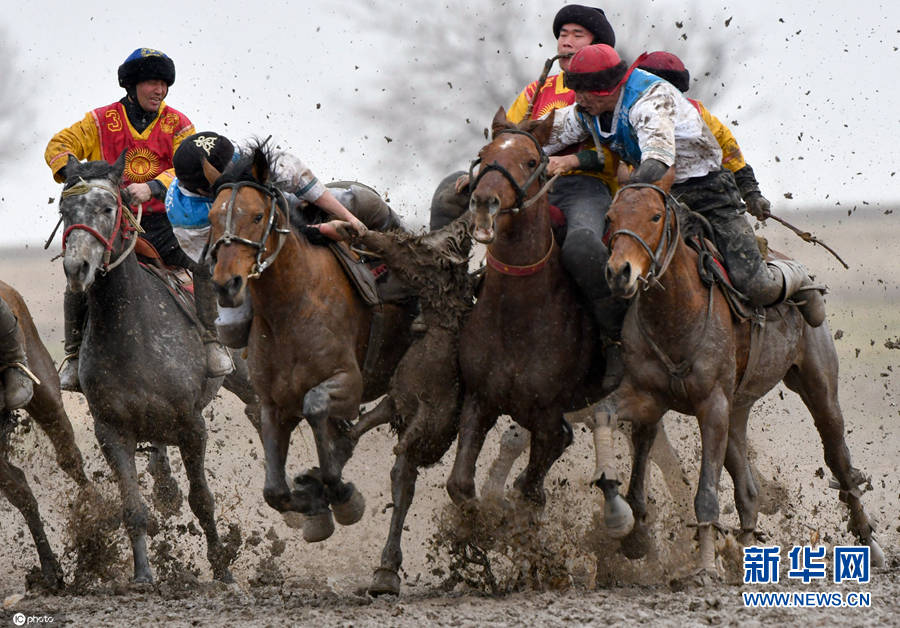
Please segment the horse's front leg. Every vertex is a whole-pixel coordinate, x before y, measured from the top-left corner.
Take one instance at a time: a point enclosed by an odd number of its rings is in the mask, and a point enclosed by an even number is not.
[[[527,465],[515,480],[514,486],[524,498],[540,507],[544,506],[546,497],[543,485],[547,473],[552,465],[573,440],[572,428],[563,416],[562,410],[539,412],[533,416],[528,424],[538,426],[545,422],[547,426],[531,431],[531,442],[529,460]]]
[[[629,559],[637,559],[646,556],[652,542],[647,525],[646,488],[646,472],[649,455],[659,427],[659,422],[641,423],[632,422],[632,433],[633,455],[632,473],[626,498],[634,517],[634,524],[630,533],[622,539],[621,544],[622,553]]]
[[[0,491],[22,514],[32,535],[39,557],[43,578],[47,587],[53,590],[61,589],[64,585],[63,572],[46,536],[36,500],[28,484],[24,473],[18,468],[10,463],[7,458],[8,451],[4,444],[0,443]]]
[[[758,516],[758,492],[750,466],[748,458],[746,429],[751,403],[732,409],[729,425],[729,434],[725,460],[725,466],[733,480],[735,504],[739,515],[740,523],[740,530],[738,534],[738,541],[744,545],[750,545],[755,544],[757,540],[755,532]]]
[[[328,510],[321,482],[312,478],[302,486],[292,491],[288,485],[285,474],[285,465],[292,431],[299,422],[298,418],[288,415],[270,402],[261,404],[260,425],[266,464],[266,471],[263,495],[266,502],[270,507],[283,513],[296,512],[312,514]]]
[[[153,478],[153,502],[159,512],[166,517],[177,514],[180,510],[183,497],[178,485],[172,473],[166,445],[162,443],[152,443],[151,448],[148,470]]]
[[[702,453],[698,486],[694,502],[695,512],[697,519],[700,550],[700,569],[708,574],[713,575],[717,573],[715,561],[715,537],[719,514],[717,491],[727,449],[730,409],[730,400],[721,388],[716,388],[696,406],[696,414],[700,430]]]
[[[466,394],[461,412],[460,419],[457,453],[451,473],[447,483],[447,489],[452,501],[460,507],[476,497],[474,478],[477,459],[483,446],[486,435],[496,422],[497,418],[497,413],[484,408],[478,399],[474,395]]]
[[[148,514],[147,509],[140,496],[135,461],[136,442],[133,436],[125,436],[102,419],[95,417],[94,425],[96,437],[106,461],[116,476],[123,508],[123,517],[133,550],[134,573],[133,582],[138,583],[153,583],[153,578],[147,551],[147,532]]]
[[[361,519],[365,511],[365,499],[352,483],[345,483],[342,478],[343,469],[352,454],[355,442],[351,434],[351,422],[357,416],[362,394],[362,379],[358,369],[353,368],[337,374],[308,391],[304,398],[303,415],[309,423],[315,437],[321,480],[324,484],[325,496],[338,523],[345,525],[352,525]]]
[[[189,484],[188,501],[206,536],[208,550],[207,554],[216,580],[228,583],[233,582],[233,578],[229,570],[229,566],[233,559],[220,540],[216,526],[213,496],[207,484],[204,461],[207,439],[205,425],[202,417],[198,415],[183,424],[183,430],[179,447]]]

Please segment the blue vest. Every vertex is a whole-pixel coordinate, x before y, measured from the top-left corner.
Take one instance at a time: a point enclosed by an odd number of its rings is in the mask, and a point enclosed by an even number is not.
[[[636,68],[632,72],[624,85],[620,109],[617,117],[613,122],[612,134],[605,135],[601,133],[599,119],[595,116],[590,116],[581,111],[577,113],[584,127],[588,130],[595,141],[605,145],[627,163],[633,166],[639,165],[641,161],[641,153],[636,134],[629,120],[630,111],[636,101],[653,85],[664,79]]]
[[[178,185],[178,181],[176,177],[168,188],[165,203],[166,213],[173,227],[194,228],[200,228],[210,225],[208,216],[212,203],[212,198],[186,195]]]

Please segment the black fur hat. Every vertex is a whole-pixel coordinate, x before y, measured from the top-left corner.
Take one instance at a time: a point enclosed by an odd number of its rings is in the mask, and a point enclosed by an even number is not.
[[[210,185],[203,171],[203,158],[207,159],[213,167],[222,173],[231,161],[234,154],[234,147],[229,139],[214,132],[202,132],[189,136],[183,140],[174,154],[173,161],[176,176],[181,184],[190,191],[196,193],[209,189]]]
[[[558,39],[562,26],[571,23],[577,24],[587,29],[594,35],[593,44],[601,43],[615,47],[615,34],[602,9],[573,4],[562,7],[554,18],[553,27],[554,38]]]
[[[682,92],[687,92],[690,86],[690,76],[689,72],[678,57],[671,53],[663,51],[657,51],[648,54],[639,65],[639,69],[645,70],[662,78],[668,81]]]
[[[175,69],[174,62],[161,51],[150,48],[138,48],[118,67],[118,81],[120,86],[126,89],[132,88],[139,83],[146,80],[161,79],[170,87],[175,81]]]

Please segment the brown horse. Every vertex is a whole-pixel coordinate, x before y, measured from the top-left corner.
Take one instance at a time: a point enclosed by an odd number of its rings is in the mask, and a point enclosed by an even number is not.
[[[704,284],[698,272],[698,254],[685,244],[681,234],[689,215],[669,193],[675,175],[672,169],[656,184],[631,184],[621,188],[608,213],[611,253],[607,268],[607,280],[616,295],[635,299],[625,319],[623,338],[626,374],[619,388],[598,404],[595,422],[599,425],[620,418],[632,421],[634,446],[632,474],[627,499],[634,512],[634,530],[622,542],[628,557],[641,557],[647,550],[646,510],[644,484],[647,456],[661,417],[669,409],[698,417],[702,447],[700,474],[694,505],[699,529],[701,570],[715,574],[715,534],[719,512],[717,488],[723,464],[732,477],[743,543],[752,542],[758,514],[757,489],[748,464],[746,426],[752,404],[781,381],[800,395],[813,417],[824,446],[825,459],[851,512],[849,527],[859,541],[872,547],[872,564],[883,563],[883,555],[873,536],[873,529],[860,501],[860,473],[851,467],[838,398],[838,358],[827,325],[814,328],[805,323],[796,306],[786,303],[766,309],[761,318],[736,323],[719,287]]]
[[[460,368],[465,393],[461,414],[457,456],[446,488],[457,505],[475,499],[474,468],[486,435],[500,414],[507,414],[532,433],[529,462],[514,486],[529,500],[541,506],[545,500],[543,484],[547,471],[572,440],[572,431],[562,413],[584,407],[597,400],[604,366],[590,314],[582,307],[575,285],[562,268],[559,248],[552,233],[548,202],[543,187],[547,158],[541,148],[551,133],[553,119],[526,122],[519,126],[509,123],[502,106],[493,120],[493,140],[479,152],[480,169],[473,183],[470,206],[474,216],[473,238],[488,245],[486,275],[475,306],[462,330],[460,342]]]
[[[73,429],[63,406],[59,385],[59,379],[51,357],[40,339],[29,311],[20,294],[7,284],[0,280],[0,298],[8,305],[18,321],[18,332],[20,343],[24,344],[29,367],[41,382],[34,385],[32,400],[24,408],[48,436],[56,452],[57,462],[66,474],[83,490],[88,490],[91,486],[84,470],[82,457],[74,439]],[[57,559],[48,542],[41,520],[38,506],[23,472],[9,461],[9,434],[15,426],[15,420],[10,410],[0,408],[0,491],[23,515],[34,540],[39,556],[44,583],[49,587],[55,589],[63,586],[63,574]]]
[[[364,515],[364,499],[352,484],[342,481],[342,471],[353,450],[353,440],[348,433],[350,421],[357,417],[362,400],[372,400],[386,392],[391,373],[409,345],[410,312],[398,306],[382,305],[379,313],[362,301],[329,248],[313,245],[289,226],[285,197],[269,183],[271,158],[259,145],[247,157],[231,166],[221,177],[208,163],[204,166],[217,194],[210,213],[212,257],[215,263],[213,277],[221,306],[240,306],[249,292],[254,312],[248,347],[249,376],[261,402],[261,430],[266,459],[265,502],[282,513],[304,513],[304,538],[308,541],[324,540],[334,531],[332,516],[345,526],[354,523]],[[320,468],[295,479],[293,491],[285,479],[285,465],[291,434],[302,417],[309,422],[315,438]],[[378,334],[369,334],[372,327],[381,327],[381,338]],[[296,522],[290,514],[285,519]]]

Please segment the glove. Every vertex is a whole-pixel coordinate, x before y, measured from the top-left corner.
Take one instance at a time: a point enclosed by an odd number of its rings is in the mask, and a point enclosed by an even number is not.
[[[771,204],[760,192],[757,191],[748,193],[744,200],[748,212],[760,221],[764,220],[770,216]]]
[[[630,183],[655,183],[661,179],[665,175],[669,168],[665,163],[656,159],[648,158],[641,163],[632,173],[629,180]]]

